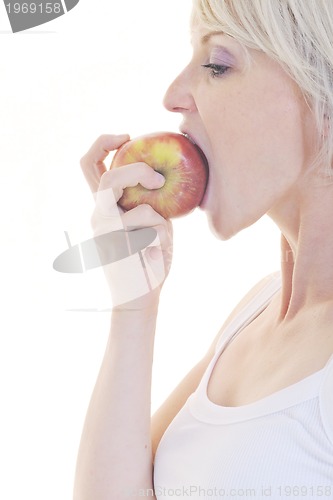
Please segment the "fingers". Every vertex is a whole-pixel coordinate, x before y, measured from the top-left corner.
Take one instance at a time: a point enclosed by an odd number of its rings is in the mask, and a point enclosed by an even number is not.
[[[141,162],[127,165],[109,170],[104,173],[101,178],[98,190],[101,191],[112,188],[114,196],[117,202],[121,198],[123,191],[126,187],[132,187],[139,184],[148,189],[157,189],[163,186],[165,182],[165,178],[145,163]]]
[[[172,247],[172,222],[166,220],[149,205],[143,204],[127,212],[121,217],[124,225],[124,229],[130,230],[140,228],[146,228],[151,227],[155,229],[158,235],[153,243],[145,249],[145,255],[148,257],[156,260],[161,257],[165,258]]]
[[[123,228],[123,223],[134,226],[140,225],[144,225],[146,221],[151,219],[151,207],[148,205],[140,205],[133,210],[129,211],[129,215],[125,215],[123,220],[121,219],[123,211],[117,204],[123,193],[124,188],[128,186],[134,186],[139,183],[149,189],[155,189],[161,187],[165,181],[164,177],[157,173],[150,167],[144,163],[137,163],[114,169],[103,174],[95,197],[96,203],[91,222],[96,234],[113,230],[117,230]],[[165,220],[156,212],[152,211],[159,219],[156,224],[160,223]]]
[[[98,138],[87,152],[81,159],[80,164],[83,172],[92,192],[96,192],[98,188],[101,176],[107,171],[104,161],[107,157],[110,151],[115,150],[130,139],[129,134],[124,134],[120,135],[103,135]]]
[[[99,246],[99,251],[101,258],[101,263],[108,282],[111,293],[113,307],[127,307],[128,303],[135,301],[136,307],[141,307],[144,299],[149,302],[148,294],[155,290],[160,289],[169,272],[172,258],[172,222],[166,220],[149,205],[140,205],[120,216],[125,230],[121,248],[109,248],[108,241],[105,248]],[[111,259],[112,263],[108,264],[109,260],[102,257],[109,254],[110,250],[121,257],[116,260]],[[150,233],[138,230],[151,227],[156,231],[151,238]],[[104,218],[106,231],[110,218]]]
[[[139,184],[148,189],[157,189],[163,186],[165,178],[145,163],[135,163],[108,170],[104,162],[110,151],[116,149],[129,140],[129,136],[104,135],[98,138],[86,154],[81,158],[81,167],[96,200],[95,208],[91,220],[92,227],[96,238],[96,247],[100,262],[108,281],[114,305],[118,305],[139,299],[153,290],[160,288],[164,281],[170,269],[172,252],[172,223],[166,220],[149,205],[145,204],[139,205],[133,209],[125,212],[118,206],[118,202],[122,195],[125,188],[135,186]],[[137,229],[152,228],[156,231],[156,238],[153,231],[137,231]],[[103,258],[111,253],[112,259]],[[104,234],[109,237],[97,238]],[[148,235],[153,234],[152,238]]]
[[[131,244],[128,238],[128,249],[129,253],[135,253],[139,248],[144,251],[148,258],[157,259],[161,257],[166,258],[172,249],[172,222],[166,220],[149,205],[142,204],[127,212],[117,217],[113,214],[110,216],[104,217],[95,211],[92,218],[92,223],[94,230],[94,235],[108,234],[114,231],[124,230],[131,233]],[[154,241],[144,244],[150,246],[142,246],[142,237],[141,232],[136,230],[145,228],[153,228],[156,232],[156,237]]]
[[[123,224],[125,229],[136,227],[151,227],[159,225],[165,226],[167,221],[148,204],[142,204],[130,210],[122,215]]]
[[[145,204],[139,205],[133,209],[125,213],[115,204],[110,203],[109,210],[106,210],[106,205],[107,201],[106,200],[103,213],[97,204],[91,218],[91,225],[96,236],[110,232],[124,229],[130,231],[135,229],[159,226],[166,229],[161,229],[160,232],[164,231],[168,234],[170,221],[167,221],[149,205]],[[109,194],[109,198],[112,198],[112,190]],[[102,193],[106,193],[108,191],[102,191]],[[165,237],[161,235],[163,241]]]
[[[124,228],[129,230],[140,227],[151,227],[155,229],[157,233],[156,239],[150,245],[145,248],[143,252],[147,264],[147,269],[154,269],[155,275],[159,275],[158,280],[159,284],[164,280],[170,269],[172,257],[172,249],[173,229],[171,221],[165,219],[159,214],[149,205],[145,205],[143,204],[125,213],[122,217]]]

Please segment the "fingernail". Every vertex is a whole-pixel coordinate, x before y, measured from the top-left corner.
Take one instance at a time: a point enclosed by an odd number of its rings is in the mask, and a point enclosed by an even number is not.
[[[165,181],[165,177],[161,174],[157,172],[156,171],[155,179],[156,177],[156,181],[158,185],[159,187],[160,185],[160,187],[164,185]]]
[[[163,255],[163,254],[160,248],[154,246],[152,247],[148,247],[146,250],[145,256],[146,254],[150,259],[155,261],[160,259]]]

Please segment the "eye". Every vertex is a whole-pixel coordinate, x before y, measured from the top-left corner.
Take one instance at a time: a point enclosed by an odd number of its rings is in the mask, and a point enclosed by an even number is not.
[[[223,65],[222,65],[211,63],[207,64],[202,65],[202,67],[210,69],[210,75],[214,78],[221,76],[225,73],[230,69],[230,67]]]

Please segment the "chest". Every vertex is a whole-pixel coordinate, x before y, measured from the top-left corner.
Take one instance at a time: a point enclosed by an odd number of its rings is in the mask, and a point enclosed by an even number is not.
[[[322,369],[330,358],[333,352],[333,333],[320,328],[316,323],[312,324],[299,322],[284,329],[275,327],[274,322],[275,314],[273,308],[266,311],[247,326],[224,348],[213,369],[207,387],[208,398],[214,403],[223,406],[239,406],[249,404],[268,396],[305,378]]]
[[[254,408],[238,408],[230,413],[225,407],[215,416],[214,425],[209,424],[197,412],[197,407],[183,408],[167,430],[157,451],[154,473],[157,498],[164,498],[165,492],[176,493],[183,498],[187,495],[183,488],[193,488],[191,498],[219,498],[227,495],[227,491],[253,490],[252,497],[278,499],[287,497],[286,491],[278,489],[284,485],[310,486],[325,485],[333,486],[331,481],[333,472],[332,445],[329,444],[318,419],[318,401],[314,398],[286,409],[262,415]],[[207,492],[216,491],[216,497]]]

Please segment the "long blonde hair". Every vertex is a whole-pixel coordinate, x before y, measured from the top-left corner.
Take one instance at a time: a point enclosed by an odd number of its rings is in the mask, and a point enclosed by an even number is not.
[[[325,165],[325,170],[332,178],[333,174],[333,0],[193,0],[193,17],[198,18],[209,31],[221,31],[235,38],[246,47],[263,51],[273,59],[277,60],[298,85],[315,116],[318,133],[318,153],[315,163]]]

